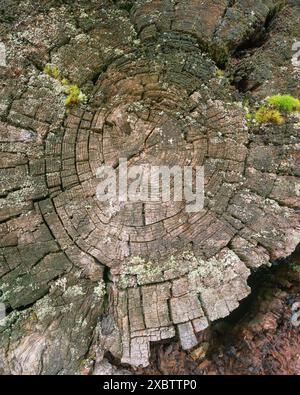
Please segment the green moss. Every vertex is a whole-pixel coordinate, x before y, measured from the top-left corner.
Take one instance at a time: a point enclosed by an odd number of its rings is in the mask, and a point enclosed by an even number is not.
[[[81,103],[85,103],[86,101],[86,97],[81,91],[77,85],[71,85],[65,84],[64,87],[66,89],[64,89],[67,96],[65,103],[66,107],[71,107],[79,105]]]
[[[44,69],[44,73],[57,80],[61,79],[60,78],[60,73],[57,67],[53,65],[49,64],[47,64]]]
[[[281,125],[284,123],[284,119],[278,110],[273,109],[266,106],[263,106],[259,108],[259,109],[255,114],[255,119],[259,124],[272,123],[277,125]]]
[[[247,113],[245,117],[247,121],[246,124],[247,127],[251,127],[252,123],[254,119],[254,115],[250,113]]]
[[[285,117],[289,114],[300,111],[300,100],[289,95],[277,95],[266,98],[263,104],[256,110],[254,114],[248,112],[245,117],[248,122],[247,123],[249,126],[254,120],[256,123],[263,124],[272,123],[276,125],[282,125],[285,121],[284,117]]]
[[[268,104],[280,111],[284,111],[288,113],[294,112],[296,111],[300,111],[300,100],[289,95],[276,95],[270,97],[266,100]]]
[[[64,92],[67,96],[65,102],[67,109],[77,106],[82,103],[86,103],[87,97],[81,92],[80,88],[76,85],[70,84],[68,80],[65,78],[61,77],[59,69],[54,65],[50,64],[46,65],[43,72],[56,80],[63,86]]]
[[[217,69],[215,73],[215,76],[219,78],[223,78],[225,74],[223,70],[219,69]]]

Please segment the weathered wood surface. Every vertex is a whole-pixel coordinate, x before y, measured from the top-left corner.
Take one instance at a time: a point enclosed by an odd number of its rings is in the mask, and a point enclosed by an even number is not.
[[[206,328],[211,322],[229,315],[251,291],[246,282],[252,270],[290,255],[300,241],[299,222],[299,124],[292,118],[281,126],[248,127],[245,118],[247,111],[242,102],[246,91],[253,102],[279,92],[299,95],[299,71],[292,64],[292,43],[300,37],[299,8],[291,2],[277,14],[279,1],[189,1],[156,0],[129,2],[91,1],[65,2],[63,6],[57,1],[24,3],[9,1],[0,6],[2,18],[1,30],[7,50],[7,67],[1,67],[0,124],[0,280],[1,298],[9,313],[5,326],[0,327],[0,373],[62,374],[94,371],[111,370],[102,359],[107,350],[124,363],[147,366],[152,342],[179,336],[183,349],[190,349],[197,344],[196,334]],[[199,213],[186,213],[181,203],[129,203],[113,211],[96,199],[96,170],[103,163],[116,166],[121,157],[128,157],[131,165],[146,163],[158,165],[205,165],[205,209]],[[63,74],[79,85],[90,97],[89,104],[65,114],[64,96],[58,84],[41,71],[48,62],[58,65]],[[219,75],[217,66],[227,69],[224,77]]]

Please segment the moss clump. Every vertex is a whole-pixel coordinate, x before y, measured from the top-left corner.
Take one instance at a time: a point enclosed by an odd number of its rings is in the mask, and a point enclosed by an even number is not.
[[[223,78],[225,74],[225,72],[223,70],[219,69],[217,69],[215,73],[215,76],[218,78]]]
[[[49,64],[47,64],[44,69],[44,73],[57,80],[61,79],[60,78],[60,74],[59,70],[56,66]]]
[[[300,111],[300,100],[291,96],[287,95],[277,95],[267,98],[267,103],[273,107],[280,111],[283,111],[289,113],[293,112]]]
[[[81,103],[85,103],[86,101],[86,97],[81,91],[77,85],[71,85],[67,83],[65,83],[64,86],[64,90],[67,96],[65,103],[66,107],[71,107],[79,105]]]
[[[278,110],[273,109],[265,106],[262,106],[255,114],[255,118],[256,122],[260,124],[271,123],[278,125],[282,125],[284,123],[284,119]]]
[[[289,114],[300,111],[300,100],[289,95],[277,95],[266,98],[263,104],[256,110],[254,114],[250,113],[246,114],[247,126],[253,122],[260,124],[264,124],[271,123],[277,125],[282,125],[285,121],[285,117]]]
[[[55,65],[47,64],[44,69],[44,73],[48,75],[56,80],[63,86],[64,92],[67,96],[65,102],[67,109],[77,106],[82,103],[86,103],[87,97],[82,93],[80,89],[77,85],[71,84],[69,82],[66,78],[62,78],[60,74],[59,70]]]

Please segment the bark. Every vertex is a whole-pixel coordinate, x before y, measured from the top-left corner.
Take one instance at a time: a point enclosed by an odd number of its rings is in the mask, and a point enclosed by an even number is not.
[[[1,30],[7,53],[7,66],[1,68],[0,122],[0,278],[1,300],[6,306],[8,314],[5,325],[0,326],[0,372],[16,374],[121,373],[103,357],[108,353],[124,364],[146,367],[149,363],[151,343],[178,336],[183,349],[188,350],[198,345],[197,334],[219,319],[228,316],[251,291],[247,281],[253,270],[290,255],[299,243],[299,147],[300,139],[298,119],[289,116],[283,125],[247,126],[245,99],[252,105],[271,94],[284,93],[299,95],[299,71],[292,63],[292,43],[300,37],[299,6],[290,1],[282,9],[281,2],[273,0],[239,1],[79,1],[17,2],[12,0],[0,4]],[[154,165],[205,166],[205,208],[199,213],[188,213],[181,202],[129,203],[120,206],[99,202],[96,197],[97,170],[102,164],[119,167],[119,158],[128,158],[129,167],[147,163]],[[90,100],[85,104],[66,112],[61,85],[42,71],[46,63],[55,64],[64,76],[79,86]]]

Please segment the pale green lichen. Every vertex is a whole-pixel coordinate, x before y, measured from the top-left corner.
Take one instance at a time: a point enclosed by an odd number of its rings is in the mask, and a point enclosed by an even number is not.
[[[122,272],[119,278],[119,283],[122,288],[126,288],[128,285],[128,276],[137,276],[137,283],[139,284],[144,281],[149,281],[153,280],[156,276],[162,275],[162,269],[151,261],[147,261],[140,257],[133,257],[126,265],[122,270]]]
[[[45,297],[42,299],[37,301],[35,305],[35,311],[37,318],[41,321],[43,321],[46,317],[50,316],[52,317],[56,315],[57,311],[57,310],[55,307],[51,306],[51,301],[49,297]]]
[[[1,331],[6,329],[10,327],[17,322],[17,321],[23,314],[23,312],[20,312],[16,310],[13,310],[12,312],[5,317],[5,319],[3,319],[1,323],[0,328]]]
[[[67,280],[64,276],[63,278],[60,278],[53,283],[52,283],[50,288],[50,292],[52,292],[58,288],[60,288],[65,292],[67,284]]]
[[[101,299],[102,298],[106,295],[106,286],[104,281],[102,280],[100,281],[99,281],[97,286],[95,287],[93,292],[97,297]]]
[[[179,276],[193,269],[197,265],[197,261],[194,255],[191,251],[188,250],[177,256],[170,255],[170,257],[162,261],[162,260],[158,262],[154,260],[147,260],[138,256],[133,257],[122,266],[121,273],[119,277],[119,287],[124,288],[156,282],[163,282],[165,279],[165,273],[172,272],[173,277]],[[132,281],[136,278],[136,282]]]
[[[64,296],[68,297],[72,297],[83,296],[85,294],[82,288],[78,285],[75,285],[70,287],[65,291]]]
[[[45,194],[46,196],[47,191],[43,179],[38,179],[28,174],[24,179],[20,186],[18,190],[14,191],[8,192],[8,196],[6,198],[0,199],[0,208],[13,208],[21,204],[28,202],[28,198],[36,195],[37,194]],[[2,177],[2,181],[7,183],[11,182],[11,178],[4,176]]]
[[[189,272],[188,277],[189,281],[191,285],[197,292],[201,290],[202,287],[207,288],[214,287],[218,286],[224,282],[225,274],[226,276],[226,282],[230,281],[237,276],[236,271],[238,267],[239,258],[232,251],[228,251],[221,257],[213,257],[210,259],[206,260],[199,258],[197,260],[197,266],[193,270]],[[248,269],[245,269],[245,275],[248,274]]]
[[[221,281],[224,274],[219,261],[214,258],[207,261],[205,261],[201,259],[198,260],[198,264],[197,267],[188,274],[188,278],[192,281],[199,277],[202,279],[209,278],[213,278],[217,281]]]

